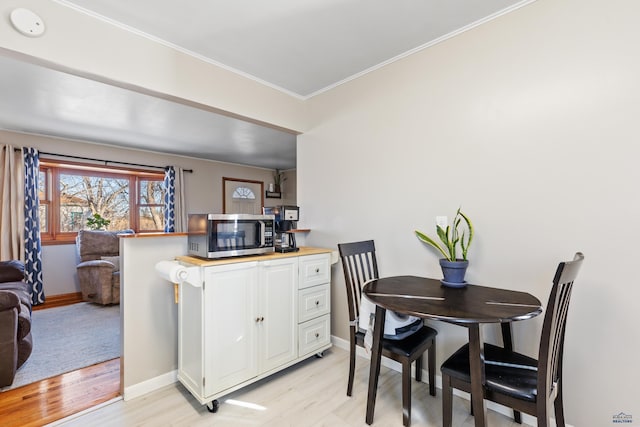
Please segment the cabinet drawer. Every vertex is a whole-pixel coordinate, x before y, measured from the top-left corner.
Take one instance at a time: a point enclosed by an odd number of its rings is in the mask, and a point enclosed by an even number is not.
[[[330,254],[320,254],[318,255],[301,256],[299,260],[299,288],[301,289],[330,282]]]
[[[330,343],[330,316],[328,314],[316,319],[311,320],[299,325],[299,357],[305,356]]]
[[[306,288],[299,291],[298,296],[298,307],[299,311],[298,316],[298,322],[301,323],[329,313],[330,311],[330,286],[327,282],[327,284]]]

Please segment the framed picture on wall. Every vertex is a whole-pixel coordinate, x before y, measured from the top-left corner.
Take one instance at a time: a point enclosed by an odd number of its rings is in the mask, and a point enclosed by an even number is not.
[[[260,181],[239,179],[235,178],[223,177],[223,213],[261,214],[264,203],[264,183]]]

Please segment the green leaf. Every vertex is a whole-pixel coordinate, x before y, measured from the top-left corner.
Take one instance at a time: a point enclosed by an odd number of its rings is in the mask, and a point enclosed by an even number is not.
[[[437,230],[437,234],[440,239],[445,246],[448,246],[449,242],[449,226],[447,226],[446,231],[441,227],[442,226],[437,225],[436,230]]]
[[[468,216],[463,213],[459,208],[458,213],[464,220],[467,226],[469,233],[466,243],[464,241],[464,237],[461,243],[461,247],[463,251],[463,259],[467,260],[467,252],[473,239],[474,235],[474,228],[472,223]]]
[[[451,260],[447,254],[439,244],[435,241],[423,233],[419,231],[416,230],[415,233],[418,238],[425,243],[429,244],[431,246],[436,249],[442,254],[445,259]],[[444,230],[441,231],[444,233]],[[440,228],[441,230],[441,227],[437,227]]]

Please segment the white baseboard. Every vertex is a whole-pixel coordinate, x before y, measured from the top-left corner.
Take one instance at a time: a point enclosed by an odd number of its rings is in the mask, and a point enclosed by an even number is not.
[[[486,401],[486,408],[511,418],[513,415],[513,410],[509,408],[490,401]],[[349,341],[343,339],[332,335],[331,337],[331,341],[334,346],[349,351]],[[402,372],[401,364],[392,360],[383,357],[382,361],[382,365],[398,372]],[[533,426],[537,425],[537,419],[534,417],[527,414],[521,414],[523,423],[529,425]],[[370,355],[363,347],[356,347],[356,355],[370,360]],[[454,394],[470,402],[470,394],[454,389]],[[436,373],[436,388],[442,390],[442,378],[440,374]],[[422,376],[424,383],[424,379],[428,379],[428,373],[424,368]],[[551,425],[555,425],[555,419],[551,417],[552,423]],[[574,427],[571,425],[566,423],[566,427]]]
[[[121,396],[114,398],[71,415],[59,420],[53,422],[49,424],[46,424],[46,427],[55,427],[61,425],[63,425],[67,422],[80,417],[88,413],[92,412],[119,401],[123,400]]]
[[[125,388],[124,389],[123,399],[126,401],[139,397],[157,390],[168,385],[170,385],[177,382],[177,369],[159,376]]]

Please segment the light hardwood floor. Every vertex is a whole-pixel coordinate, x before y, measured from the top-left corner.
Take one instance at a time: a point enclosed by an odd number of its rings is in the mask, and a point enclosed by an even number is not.
[[[40,381],[0,393],[0,427],[38,427],[110,400],[119,396],[120,382],[120,359],[116,359]]]
[[[78,426],[216,426],[319,427],[323,426],[340,427],[366,426],[365,420],[368,370],[369,364],[366,359],[358,358],[352,398],[346,396],[346,383],[348,367],[348,352],[335,347],[325,352],[324,358],[311,358],[273,376],[220,399],[220,407],[217,413],[209,413],[205,406],[201,405],[178,383],[141,397],[127,401],[118,401],[73,419],[69,419],[53,424],[67,427]],[[373,427],[402,426],[401,391],[401,373],[382,366]],[[441,390],[437,389],[437,397],[429,396],[427,384],[414,382],[412,389],[412,427],[430,427],[441,426]],[[469,414],[469,402],[455,396],[454,401],[454,427],[473,427],[473,419]],[[518,427],[511,419],[489,410],[487,419],[489,427]]]
[[[116,398],[120,395],[120,359],[117,358],[26,385],[0,393],[0,427],[39,427],[49,423],[80,412]],[[74,304],[82,301],[82,293],[71,293],[67,294],[50,296],[45,304],[34,306],[33,310],[41,310]]]

